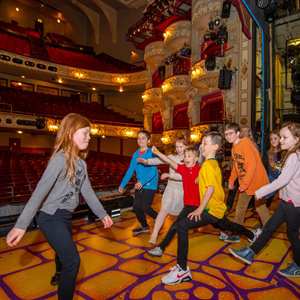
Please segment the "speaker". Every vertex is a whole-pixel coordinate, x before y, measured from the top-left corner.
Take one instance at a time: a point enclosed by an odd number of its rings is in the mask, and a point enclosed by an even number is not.
[[[219,89],[229,89],[231,85],[232,71],[228,70],[220,70],[218,86]]]
[[[222,9],[221,14],[221,18],[228,18],[230,17],[231,3],[232,2],[227,1],[223,1]]]
[[[291,100],[292,104],[297,105],[295,106],[300,106],[300,90],[296,89],[293,89],[291,93]]]
[[[158,74],[159,78],[161,81],[165,79],[165,66],[160,66],[158,69]]]

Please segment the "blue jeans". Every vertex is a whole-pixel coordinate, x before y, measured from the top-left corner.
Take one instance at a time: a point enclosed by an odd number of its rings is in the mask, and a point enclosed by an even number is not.
[[[256,241],[250,247],[257,255],[261,250],[271,238],[274,233],[279,226],[286,222],[286,230],[287,236],[291,244],[291,248],[293,255],[295,264],[300,267],[300,242],[299,238],[300,216],[300,207],[295,207],[293,203],[289,203],[281,200],[279,204],[275,210],[273,216],[269,219],[264,228],[261,234]]]
[[[80,259],[78,251],[72,237],[72,212],[65,210],[58,209],[53,216],[42,212],[39,213],[38,221],[39,227],[49,244],[56,253],[55,259],[56,267],[56,271],[61,273],[58,288],[58,300],[72,300],[74,295],[76,278],[79,270],[80,263]]]

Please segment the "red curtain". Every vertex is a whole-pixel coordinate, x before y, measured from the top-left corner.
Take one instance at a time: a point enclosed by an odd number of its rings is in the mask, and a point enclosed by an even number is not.
[[[221,92],[218,92],[202,97],[200,108],[200,116],[201,123],[206,123],[215,122],[213,123],[219,122],[223,122],[224,113],[224,109],[223,98]]]
[[[152,128],[152,132],[163,132],[163,123],[162,118],[160,112],[156,113],[153,114]]]
[[[152,77],[153,83],[153,88],[160,87],[163,85],[164,80],[160,80],[159,76],[158,75],[158,70],[156,70],[153,75],[153,79]]]
[[[173,118],[173,128],[189,128],[189,120],[187,112],[188,106],[188,102],[181,104],[174,107]]]

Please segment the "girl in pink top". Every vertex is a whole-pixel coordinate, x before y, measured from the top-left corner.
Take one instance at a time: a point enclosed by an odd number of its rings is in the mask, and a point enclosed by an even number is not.
[[[271,183],[264,186],[255,192],[256,199],[259,199],[279,189],[280,189],[279,196],[281,200],[279,204],[275,210],[273,215],[266,224],[259,238],[252,244],[250,248],[246,246],[239,250],[229,249],[234,256],[249,264],[253,261],[254,255],[259,253],[259,252],[271,238],[273,234],[279,226],[286,222],[286,230],[287,236],[290,242],[294,260],[287,268],[278,271],[280,275],[287,277],[296,277],[300,278],[300,242],[299,238],[300,216],[300,183],[300,125],[292,124],[283,127],[280,131],[280,139],[281,149],[287,151],[282,160],[282,171],[278,178]]]

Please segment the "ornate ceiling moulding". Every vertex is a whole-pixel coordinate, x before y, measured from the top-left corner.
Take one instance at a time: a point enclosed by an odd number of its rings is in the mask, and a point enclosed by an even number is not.
[[[214,70],[210,71],[208,71],[205,67],[205,61],[203,60],[198,62],[193,65],[191,72],[191,82],[193,86],[203,90],[198,90],[198,95],[204,94],[208,92],[207,91],[208,89],[210,93],[213,91],[218,89],[219,74],[221,67],[221,59],[216,58],[216,66]]]
[[[185,44],[190,44],[191,28],[191,22],[189,21],[178,21],[180,22],[173,23],[166,28],[164,34],[164,44],[165,48],[173,52],[178,50]]]
[[[178,76],[173,76],[165,80],[162,87],[163,93],[164,96],[172,101],[172,106],[181,103],[188,101],[188,97],[186,93],[190,88],[190,79],[188,75],[176,75]]]
[[[162,88],[150,88],[145,90],[142,96],[143,102],[144,102],[144,106],[150,107],[152,113],[158,112],[160,109],[161,105],[165,99],[164,95],[163,94]]]
[[[222,9],[222,5],[223,1],[215,0],[198,0],[194,5],[192,11],[192,24],[194,28],[195,29],[199,31],[205,31],[207,28],[208,24],[211,20],[214,15],[215,17],[218,12],[220,16],[220,14]]]
[[[146,63],[152,66],[157,66],[161,65],[166,55],[163,41],[158,41],[148,44],[145,49],[144,59]]]

